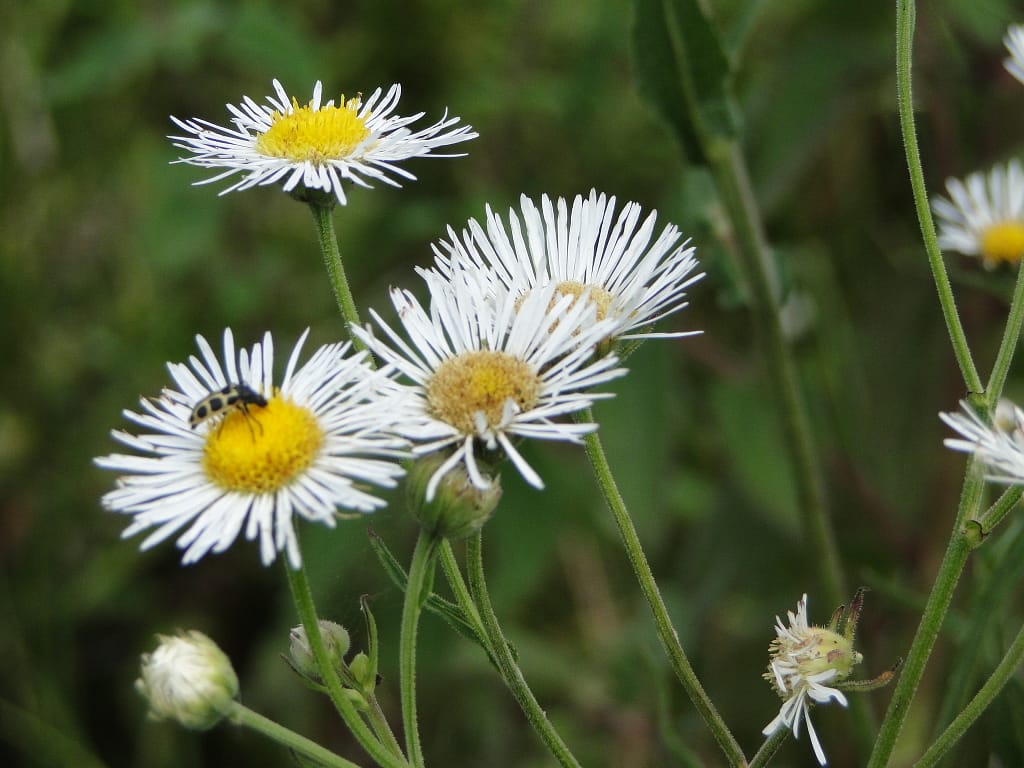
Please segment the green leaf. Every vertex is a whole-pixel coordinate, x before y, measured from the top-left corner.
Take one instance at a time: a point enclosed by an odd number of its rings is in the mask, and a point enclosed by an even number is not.
[[[378,671],[379,649],[379,642],[376,622],[369,606],[369,600],[367,594],[360,597],[360,605],[365,621],[367,629],[367,642],[369,651],[368,655],[369,667],[372,672],[372,679],[376,678]]]
[[[712,140],[732,138],[737,134],[739,122],[730,87],[731,65],[718,33],[696,0],[635,0],[634,59],[640,92],[651,102],[672,127],[688,159],[696,163],[705,163],[705,149]]]
[[[457,633],[487,649],[487,645],[483,638],[479,637],[471,624],[457,605],[436,595],[431,593],[425,602],[424,607],[447,622]],[[370,528],[369,533],[371,546],[388,576],[404,593],[407,582],[407,573],[387,547],[382,539]]]

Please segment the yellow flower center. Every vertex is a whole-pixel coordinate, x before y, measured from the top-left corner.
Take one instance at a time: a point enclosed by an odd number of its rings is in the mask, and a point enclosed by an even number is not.
[[[991,264],[1002,262],[1013,263],[1018,262],[1024,255],[1024,221],[1011,220],[994,224],[982,232],[980,246],[982,255],[985,261]]]
[[[234,410],[226,414],[220,424],[212,428],[207,437],[201,465],[213,484],[227,490],[255,494],[272,492],[290,483],[310,466],[318,455],[325,436],[314,415],[307,409],[277,395],[269,399],[266,407],[248,406],[248,412]]]
[[[589,300],[596,306],[596,318],[599,322],[609,316],[614,297],[610,292],[599,286],[592,284],[587,284],[576,281],[564,281],[557,284],[556,294],[553,298],[553,303],[557,302],[560,296],[573,296],[572,306],[589,288]]]
[[[299,107],[297,101],[293,99],[293,111],[288,114],[274,113],[272,126],[257,139],[256,147],[259,152],[267,156],[284,158],[296,162],[310,162],[318,165],[333,159],[341,159],[350,155],[358,145],[370,135],[363,118],[358,116],[360,100],[355,98],[345,102],[342,96],[342,106],[326,106],[314,111],[310,105]]]
[[[431,415],[446,422],[466,435],[477,434],[477,414],[482,414],[487,426],[494,428],[501,426],[507,401],[512,400],[521,412],[535,406],[539,399],[541,380],[529,364],[514,356],[503,352],[483,350],[464,353],[443,362],[437,369],[427,385],[427,397]]]
[[[796,662],[795,677],[785,681],[787,686],[803,681],[812,676],[833,668],[837,673],[832,681],[839,682],[849,677],[854,666],[862,662],[863,657],[861,653],[853,649],[853,640],[826,628],[811,626],[805,631],[798,632],[795,639],[776,639],[771,641],[769,649],[773,658],[780,657]],[[783,699],[794,693],[790,690],[780,690],[775,673],[769,664],[769,669],[763,676]]]

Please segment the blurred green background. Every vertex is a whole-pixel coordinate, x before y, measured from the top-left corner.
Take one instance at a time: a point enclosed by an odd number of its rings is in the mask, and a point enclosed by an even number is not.
[[[199,169],[174,164],[169,115],[227,122],[224,102],[263,101],[275,76],[302,102],[321,78],[328,96],[403,84],[402,114],[424,111],[431,122],[447,107],[481,132],[463,159],[410,162],[419,180],[399,189],[354,190],[335,222],[358,302],[390,316],[388,285],[419,287],[411,267],[430,262],[429,244],[490,204],[504,211],[525,194],[576,195],[594,187],[655,209],[693,237],[707,277],[691,292],[692,306],[665,325],[705,331],[701,337],[647,344],[628,361],[632,372],[596,410],[611,459],[685,646],[701,678],[749,755],[780,702],[762,679],[774,619],[809,591],[812,621],[828,621],[815,554],[802,546],[777,412],[730,251],[732,238],[705,173],[685,164],[671,135],[637,93],[630,51],[631,7],[618,0],[351,2],[15,2],[0,5],[0,309],[3,317],[0,431],[0,764],[59,766],[272,766],[292,764],[286,751],[226,725],[202,736],[149,721],[131,683],[155,633],[196,627],[218,641],[237,665],[246,704],[368,765],[334,718],[328,701],[305,690],[279,659],[296,618],[279,568],[263,569],[251,544],[183,569],[172,545],[142,554],[118,536],[126,523],[98,506],[115,479],[90,461],[115,449],[108,430],[125,426],[119,412],[165,385],[164,362],[192,354],[196,332],[217,338],[227,324],[244,344],[271,328],[284,349],[308,325],[317,343],[336,339],[342,331],[306,209],[271,188],[218,197]],[[964,458],[943,449],[938,411],[955,409],[962,387],[945,335],[913,213],[895,111],[893,5],[891,1],[710,2],[735,56],[744,143],[768,229],[796,304],[809,309],[793,332],[827,476],[829,498],[850,583],[871,586],[858,642],[870,678],[905,654],[953,520]],[[577,755],[587,766],[719,765],[721,756],[663,660],[644,604],[579,449],[532,445],[525,450],[549,486],[540,494],[506,471],[506,497],[484,540],[494,600],[537,694]],[[915,87],[928,186],[1020,153],[1024,133],[1024,88],[1003,71],[1001,36],[1020,9],[1005,0],[935,0],[919,8]],[[552,764],[480,652],[429,615],[422,622],[420,696],[425,752],[431,765],[526,767]],[[905,731],[908,762],[995,664],[1024,614],[1017,588],[1024,565],[1024,525],[1013,517],[973,560]],[[385,645],[381,698],[397,725],[398,593],[366,544],[369,523],[403,559],[411,552],[414,526],[398,504],[372,518],[303,532],[319,608],[363,639],[358,596],[370,593]],[[984,373],[998,344],[1014,276],[950,254],[949,262],[969,338]],[[948,764],[1024,765],[1024,687],[1014,681]],[[813,714],[833,766],[861,766],[867,757],[849,713],[831,706]],[[806,735],[783,746],[775,765],[815,765]],[[1013,371],[1007,392],[1024,399],[1024,377]],[[890,696],[885,689],[865,697],[879,714]]]

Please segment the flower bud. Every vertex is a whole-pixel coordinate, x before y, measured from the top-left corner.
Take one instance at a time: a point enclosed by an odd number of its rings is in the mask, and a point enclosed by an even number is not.
[[[353,659],[350,665],[350,670],[354,679],[363,689],[372,691],[376,686],[376,670],[371,666],[369,657],[365,653],[359,652]]]
[[[321,675],[304,627],[300,625],[291,629],[290,638],[289,655],[296,669],[304,675],[315,680],[321,680]],[[340,667],[350,647],[350,637],[348,631],[341,625],[331,621],[320,619],[318,623],[330,664],[336,668]]]
[[[426,490],[436,472],[449,457],[444,452],[434,452],[416,460],[409,471],[406,483],[408,506],[424,530],[432,534],[453,540],[461,539],[480,530],[496,509],[502,494],[500,476],[489,477],[485,472],[486,467],[477,459],[481,472],[489,483],[485,489],[474,485],[463,463],[459,463],[441,478],[431,500],[427,501]]]
[[[141,675],[135,684],[136,689],[148,702],[150,709],[149,716],[156,720],[175,720],[187,728],[198,730],[208,730],[226,715],[239,690],[238,679],[229,659],[212,640],[200,632],[194,630],[173,636],[158,635],[159,644],[155,651],[142,655]]]

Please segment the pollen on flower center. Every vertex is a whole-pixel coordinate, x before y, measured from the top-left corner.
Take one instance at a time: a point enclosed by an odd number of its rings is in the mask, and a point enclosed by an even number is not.
[[[312,412],[278,395],[269,399],[266,407],[249,406],[248,414],[234,410],[225,416],[222,423],[210,430],[204,449],[202,467],[211,481],[218,486],[227,490],[248,493],[268,493],[285,486],[307,469],[317,457],[324,440],[324,434]]]
[[[1011,220],[994,224],[981,232],[980,245],[982,255],[988,262],[1003,262],[1014,263],[1019,261],[1024,255],[1024,221]]]
[[[574,296],[574,302],[588,290],[589,300],[596,306],[596,317],[598,321],[605,319],[610,313],[614,297],[609,291],[597,285],[584,283],[576,281],[561,281],[556,288],[556,295],[553,300],[557,300],[559,296]]]
[[[520,412],[531,409],[538,401],[542,382],[530,365],[515,356],[500,351],[482,350],[463,353],[445,361],[437,368],[427,385],[427,397],[431,414],[466,434],[478,434],[477,414],[481,414],[487,426],[493,428],[500,427],[506,415],[506,404],[511,400]]]
[[[256,140],[256,149],[266,156],[283,158],[295,162],[309,161],[317,165],[329,160],[347,158],[360,143],[370,135],[364,119],[359,116],[359,99],[351,99],[346,103],[342,97],[342,106],[329,105],[315,110],[309,105],[300,107],[293,98],[293,111],[288,114],[274,113],[272,126]]]
[[[808,678],[830,670],[835,670],[834,679],[838,681],[847,678],[851,673],[853,667],[862,661],[862,655],[853,649],[852,640],[826,628],[812,626],[789,637],[774,639],[770,645],[772,661],[763,677],[770,682],[780,696],[785,699],[794,693],[794,689],[804,684]],[[786,688],[779,689],[780,675]]]

